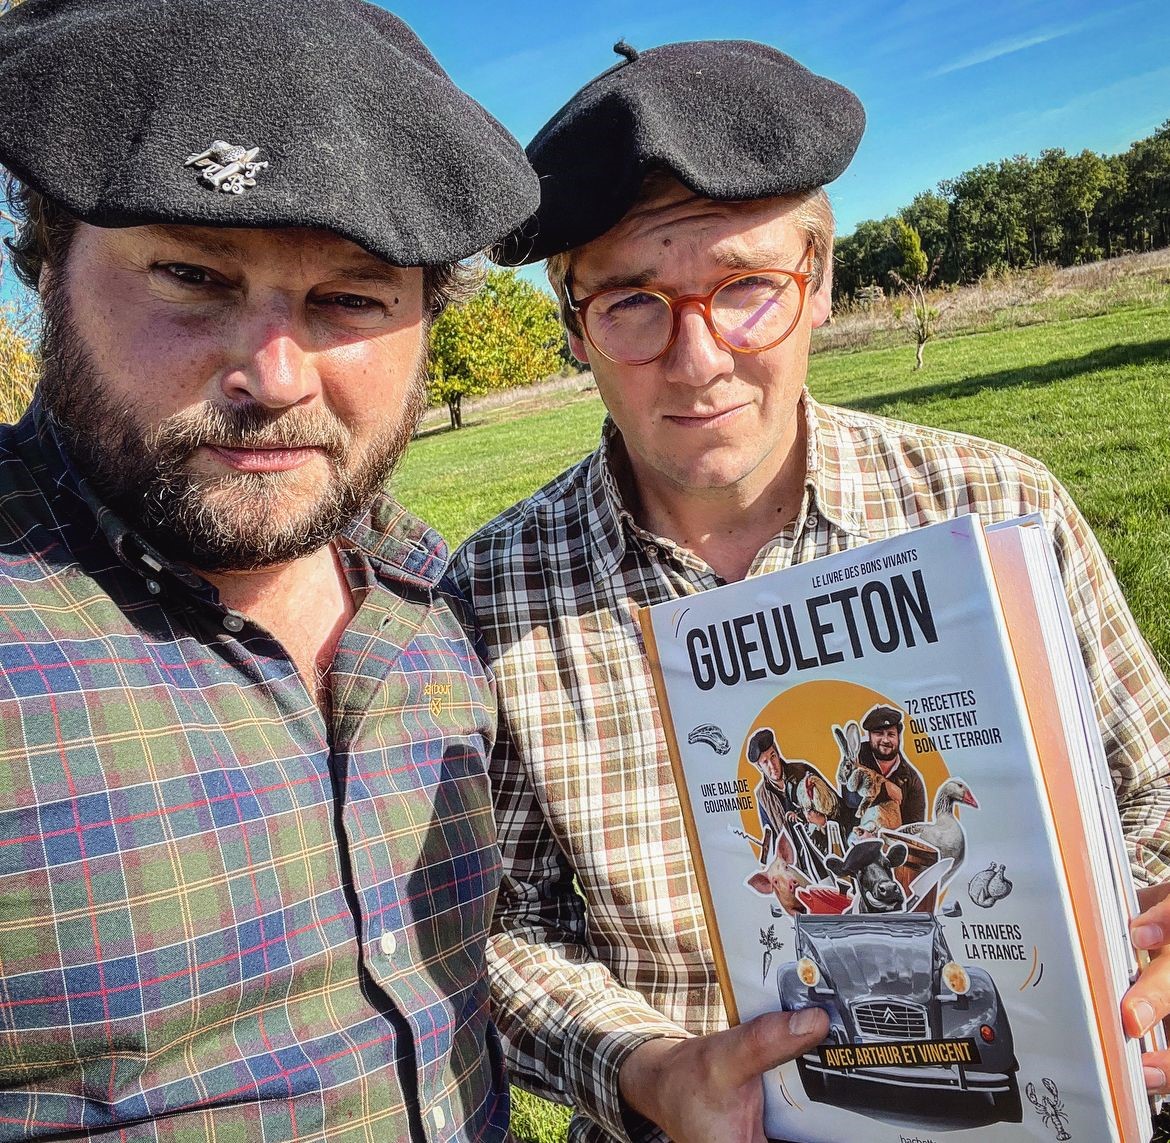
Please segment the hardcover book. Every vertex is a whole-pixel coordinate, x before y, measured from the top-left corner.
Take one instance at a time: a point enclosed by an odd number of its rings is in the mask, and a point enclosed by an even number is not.
[[[1118,1002],[1138,970],[1126,933],[1135,898],[1087,681],[1046,532],[1036,517],[987,528],[970,515],[643,610],[641,616],[726,1006],[733,1023],[770,1011],[820,1006],[831,1016],[830,1036],[814,1051],[764,1076],[768,1136],[797,1143],[1072,1140],[1148,1143],[1153,1129],[1137,1044],[1122,1035]]]

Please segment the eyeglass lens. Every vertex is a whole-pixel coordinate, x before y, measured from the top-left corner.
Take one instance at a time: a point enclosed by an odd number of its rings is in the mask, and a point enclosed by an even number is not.
[[[786,337],[800,314],[801,294],[797,281],[784,272],[767,272],[736,278],[722,286],[710,299],[708,323],[730,347],[748,351],[768,346]],[[585,314],[587,331],[596,348],[617,361],[647,361],[661,352],[670,341],[674,320],[672,304],[662,296],[632,287],[609,290],[595,298]]]

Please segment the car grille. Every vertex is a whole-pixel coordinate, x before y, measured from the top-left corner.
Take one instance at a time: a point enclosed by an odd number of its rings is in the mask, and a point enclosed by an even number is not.
[[[858,1033],[864,1037],[885,1040],[910,1040],[927,1038],[927,1022],[925,1009],[919,1006],[889,1000],[865,1002],[855,1005],[852,1010]]]

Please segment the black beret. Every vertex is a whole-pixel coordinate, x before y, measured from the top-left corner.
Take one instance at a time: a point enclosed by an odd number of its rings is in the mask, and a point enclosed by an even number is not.
[[[580,89],[537,134],[526,151],[542,183],[539,211],[510,237],[502,258],[511,263],[531,262],[581,245],[606,232],[626,214],[650,169],[665,169],[693,191],[713,200],[750,200],[791,194],[821,186],[840,176],[852,157],[864,130],[865,115],[858,98],[841,85],[813,73],[788,56],[764,44],[747,41],[700,41],[664,45],[639,54],[621,43],[614,48],[628,57]]]
[[[867,713],[862,722],[862,728],[868,732],[894,727],[901,729],[903,719],[900,711],[889,706],[879,705]]]
[[[518,144],[482,107],[455,86],[409,27],[392,14],[361,0],[28,0],[0,19],[0,160],[13,174],[87,223],[111,227],[164,223],[233,227],[311,227],[331,230],[390,262],[411,266],[449,262],[495,243],[535,209],[538,186]]]
[[[765,728],[756,732],[749,741],[747,752],[749,763],[756,764],[764,751],[776,747],[774,735],[770,729]]]

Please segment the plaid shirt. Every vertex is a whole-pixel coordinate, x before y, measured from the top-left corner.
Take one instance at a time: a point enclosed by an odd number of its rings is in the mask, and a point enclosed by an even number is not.
[[[452,572],[472,602],[494,663],[502,719],[491,771],[505,872],[488,956],[495,1011],[518,1083],[578,1108],[571,1139],[661,1138],[661,1134],[622,1109],[615,1077],[628,1052],[649,1037],[709,1033],[726,1023],[651,679],[643,654],[635,609],[716,586],[718,577],[697,556],[639,528],[621,504],[607,459],[614,435],[610,425],[600,450],[482,529],[456,553]],[[1089,670],[1126,833],[1144,880],[1163,878],[1170,853],[1170,690],[1138,632],[1091,532],[1065,492],[1041,464],[1001,445],[819,405],[805,394],[808,446],[806,489],[799,515],[757,554],[750,574],[765,573],[973,510],[989,521],[1040,511],[1051,530]]]
[[[0,434],[0,1140],[82,1135],[119,1140],[500,1140],[507,1130],[507,1094],[483,969],[484,946],[499,875],[485,762],[495,722],[486,674],[441,592],[442,541],[386,497],[338,545],[358,610],[339,642],[331,674],[333,713],[327,724],[289,657],[269,634],[220,604],[213,588],[181,566],[170,566],[97,502],[65,463],[43,413],[37,410]]]

